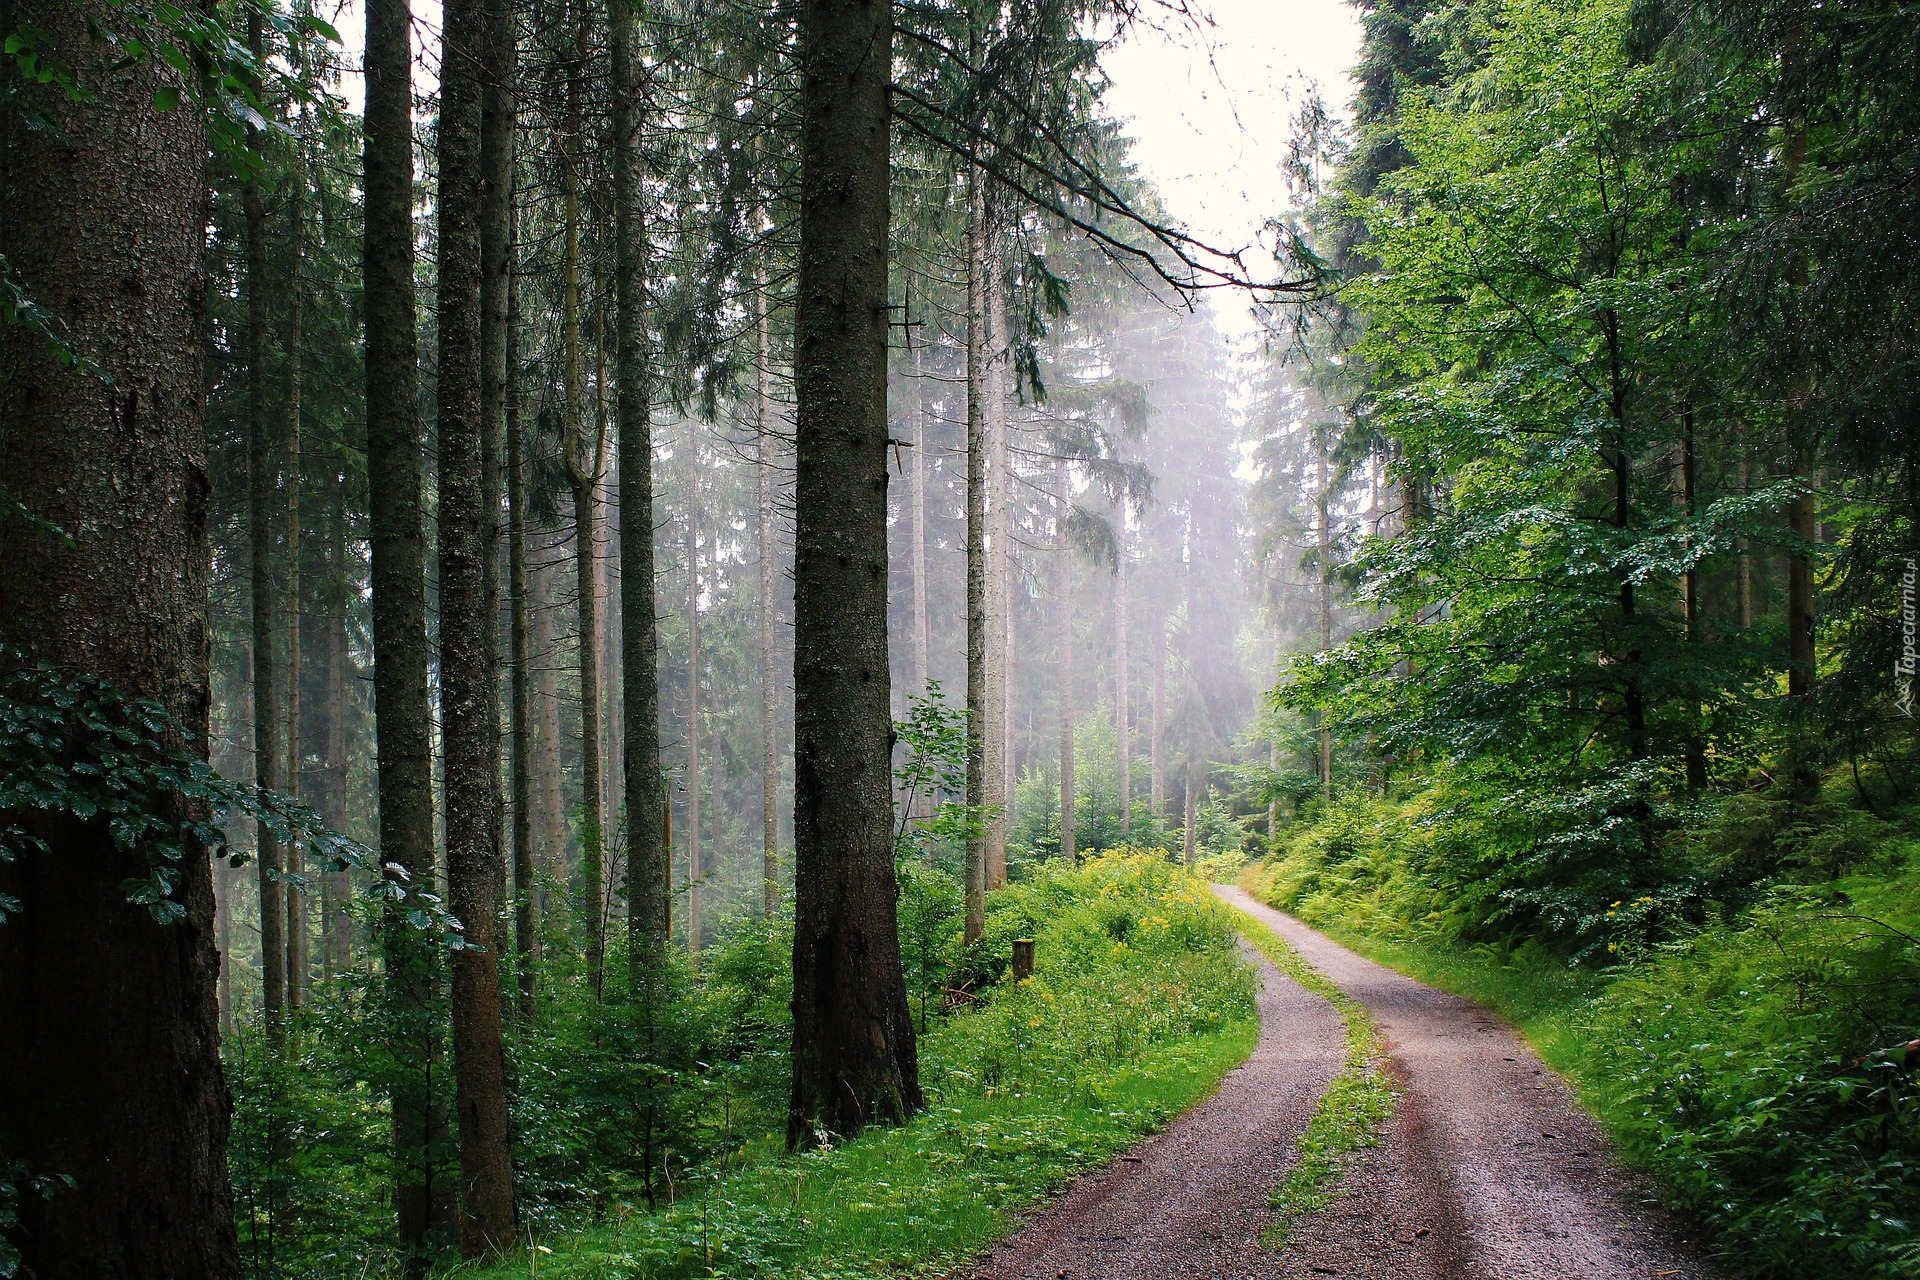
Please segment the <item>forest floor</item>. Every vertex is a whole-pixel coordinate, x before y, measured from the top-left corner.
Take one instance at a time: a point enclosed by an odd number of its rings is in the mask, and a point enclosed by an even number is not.
[[[1372,1141],[1344,1159],[1338,1193],[1322,1211],[1293,1215],[1284,1243],[1273,1245],[1270,1195],[1286,1176],[1320,1099],[1347,1056],[1341,1016],[1330,1002],[1263,963],[1259,1047],[1212,1097],[1102,1172],[1083,1178],[966,1274],[978,1280],[1232,1280],[1333,1275],[1373,1280],[1512,1280],[1645,1277],[1702,1280],[1721,1275],[1612,1156],[1600,1126],[1513,1030],[1479,1006],[1424,985],[1363,957],[1234,888],[1218,887],[1220,897],[1279,935],[1310,965],[1363,1006],[1377,1026],[1395,1104]]]

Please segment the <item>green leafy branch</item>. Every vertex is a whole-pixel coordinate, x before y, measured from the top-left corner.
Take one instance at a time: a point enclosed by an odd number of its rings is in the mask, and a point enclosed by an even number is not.
[[[377,851],[329,828],[311,808],[277,791],[224,777],[187,748],[194,735],[155,700],[129,697],[107,679],[26,661],[19,651],[0,647],[0,661],[14,666],[0,681],[0,863],[54,851],[31,815],[48,815],[106,829],[118,850],[144,855],[147,873],[121,882],[128,899],[164,925],[184,920],[187,907],[177,898],[182,871],[188,856],[225,856],[238,867],[251,856],[231,846],[223,823],[234,817],[256,819],[280,841],[304,841],[314,862],[325,871],[360,869],[376,876],[369,896],[402,914],[414,928],[443,936],[450,949],[466,948],[461,925],[432,890],[412,886],[403,865],[381,861]],[[0,922],[23,909],[19,899],[0,893]],[[305,886],[305,876],[282,872],[279,878]]]
[[[966,784],[967,741],[965,709],[947,704],[939,681],[929,679],[925,693],[910,698],[907,718],[894,722],[895,738],[905,750],[895,776],[902,794],[895,845],[900,847],[910,835],[919,841],[964,843],[977,835],[998,812],[992,807],[951,800],[942,803],[908,829],[919,796],[933,794],[936,788],[949,793],[964,792]]]
[[[283,11],[270,0],[200,6],[157,0],[106,0],[84,17],[88,41],[118,54],[105,73],[121,74],[155,58],[178,74],[180,82],[155,88],[152,106],[160,112],[172,111],[189,97],[205,109],[209,146],[230,160],[240,178],[250,177],[263,163],[253,144],[253,133],[279,129],[264,108],[268,95],[312,101],[312,87],[297,75],[277,73],[273,58],[254,53],[248,29],[252,16],[290,51],[318,40],[340,44],[339,31],[311,12]],[[34,4],[18,5],[14,28],[0,45],[26,83],[55,87],[75,104],[92,105],[97,97],[49,31],[34,20]],[[311,60],[297,55],[290,62],[295,69],[311,64]],[[37,115],[29,122],[38,128],[52,125]],[[6,107],[19,110],[18,95],[12,95]],[[272,79],[273,95],[262,89]]]

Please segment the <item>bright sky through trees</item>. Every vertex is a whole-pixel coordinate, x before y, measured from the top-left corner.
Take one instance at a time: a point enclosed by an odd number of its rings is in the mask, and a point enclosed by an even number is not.
[[[1345,118],[1353,88],[1348,73],[1360,53],[1361,28],[1356,10],[1342,0],[1215,0],[1204,6],[1211,25],[1168,18],[1140,26],[1102,61],[1113,83],[1105,102],[1134,140],[1132,159],[1157,188],[1167,207],[1202,239],[1222,247],[1240,247],[1253,241],[1266,221],[1291,204],[1281,166],[1294,112],[1316,86],[1332,112]],[[1230,333],[1243,334],[1252,327],[1243,300],[1224,296],[1213,299],[1220,324]]]

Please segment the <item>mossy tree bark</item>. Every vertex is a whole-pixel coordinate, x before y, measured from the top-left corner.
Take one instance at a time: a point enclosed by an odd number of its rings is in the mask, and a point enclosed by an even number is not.
[[[562,134],[562,331],[564,395],[563,454],[574,505],[574,557],[581,723],[582,832],[577,914],[585,931],[588,977],[596,996],[603,990],[605,894],[604,869],[605,830],[599,592],[597,567],[600,489],[605,467],[603,417],[590,426],[585,411],[585,355],[582,329],[581,184],[588,18],[583,6],[573,6],[568,20],[572,25],[572,46],[566,58]]]
[[[76,106],[56,87],[23,81],[10,58],[0,76],[0,92],[18,95],[0,123],[0,241],[23,291],[59,318],[76,353],[99,364],[105,378],[63,367],[24,325],[0,325],[0,469],[9,498],[68,532],[70,542],[11,521],[0,569],[0,632],[28,661],[105,677],[129,697],[154,699],[187,729],[171,747],[204,753],[209,720],[208,501],[202,382],[206,136],[195,109],[153,110],[156,89],[183,87],[158,57],[119,69],[119,50],[89,39],[82,5],[37,6],[34,20],[96,100]],[[165,926],[128,900],[121,881],[149,874],[145,854],[119,849],[106,824],[19,813],[11,816],[47,846],[0,865],[0,890],[22,904],[0,929],[0,1149],[35,1176],[71,1177],[73,1186],[46,1197],[23,1193],[18,1205],[22,1274],[53,1280],[176,1275],[234,1280],[241,1274],[227,1170],[228,1097],[220,1060],[211,860],[188,851],[174,895],[186,916]]]
[[[629,980],[651,1040],[663,978],[669,932],[669,860],[664,815],[666,792],[660,766],[657,615],[654,534],[651,350],[648,326],[649,250],[640,165],[637,107],[646,100],[633,49],[636,16],[633,0],[615,0],[610,14],[612,67],[615,86],[611,122],[615,247],[615,368],[620,497],[619,537],[622,712],[624,727],[624,796],[628,849]]]
[[[369,0],[366,7],[365,204],[364,254],[367,430],[379,834],[383,860],[398,865],[416,888],[434,884],[435,856],[426,616],[423,446],[417,409],[417,351],[414,258],[410,6],[407,0]],[[437,966],[430,945],[395,911],[382,924],[391,1026],[399,1068],[392,1090],[396,1219],[410,1274],[424,1274],[429,1228],[451,1223],[454,1186],[437,1175],[437,1153],[446,1141],[446,1117],[429,1084],[440,1074],[431,1007]]]
[[[444,8],[444,50],[438,126],[438,478],[442,719],[449,902],[473,944],[452,954],[452,1032],[460,1165],[461,1247],[467,1258],[492,1256],[514,1240],[514,1216],[500,1000],[495,869],[498,852],[496,765],[498,718],[494,633],[499,615],[489,609],[486,563],[498,553],[492,538],[497,523],[487,504],[482,413],[482,200],[485,178],[481,142],[481,73],[486,19],[484,0],[451,0]]]
[[[798,1149],[819,1129],[848,1135],[871,1123],[902,1120],[922,1104],[913,1027],[900,961],[894,872],[887,594],[889,94],[892,18],[889,0],[805,0],[800,13],[802,92],[802,194],[794,368],[797,400],[795,624],[796,914],[794,948],[793,1071],[787,1143]]]
[[[286,754],[282,775],[285,792],[296,798],[301,797],[302,616],[302,350],[304,343],[303,284],[305,249],[305,193],[307,185],[304,120],[293,128],[294,163],[288,203],[290,265],[286,284],[288,303],[284,356],[285,363],[284,526],[285,561],[281,582],[286,642],[284,728],[279,742]],[[305,875],[303,853],[298,839],[288,842],[282,851],[289,879],[283,886],[285,906],[286,1002],[290,1013],[305,1005],[309,980],[308,903],[297,878]]]
[[[480,193],[479,215],[480,277],[479,297],[481,494],[484,553],[482,567],[484,661],[489,674],[486,766],[491,844],[488,857],[498,946],[492,951],[503,990],[513,985],[517,967],[510,958],[507,929],[510,904],[500,709],[503,504],[505,500],[505,459],[514,220],[513,208],[517,118],[517,27],[514,0],[481,0],[480,7]]]

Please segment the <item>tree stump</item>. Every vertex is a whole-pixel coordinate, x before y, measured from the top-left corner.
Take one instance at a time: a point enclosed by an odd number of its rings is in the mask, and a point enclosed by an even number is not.
[[[1034,942],[1030,939],[1017,939],[1012,942],[1012,973],[1016,982],[1031,977],[1034,969]]]

